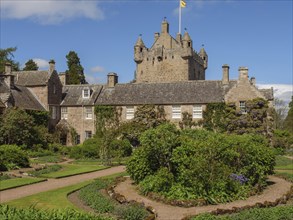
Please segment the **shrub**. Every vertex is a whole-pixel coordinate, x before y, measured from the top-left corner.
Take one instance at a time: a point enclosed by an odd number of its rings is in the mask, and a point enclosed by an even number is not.
[[[100,158],[100,156],[99,151],[100,153],[101,140],[97,138],[90,138],[92,139],[88,139],[81,145],[74,146],[70,148],[70,150],[69,154],[71,158],[79,159],[84,158]]]
[[[133,155],[127,164],[127,171],[136,182],[139,183],[141,190],[145,194],[149,192],[157,192],[162,194],[168,198],[183,200],[190,199],[203,199],[207,202],[212,204],[222,202],[226,202],[247,197],[251,190],[260,190],[266,185],[266,176],[273,173],[275,162],[274,155],[266,140],[262,136],[250,135],[235,135],[219,134],[202,130],[185,130],[179,133],[174,126],[166,124],[144,132],[141,137],[141,147],[135,151]]]
[[[29,159],[25,151],[24,151],[19,147],[15,145],[1,145],[0,148],[0,167],[1,171],[3,171],[20,167],[29,167]]]

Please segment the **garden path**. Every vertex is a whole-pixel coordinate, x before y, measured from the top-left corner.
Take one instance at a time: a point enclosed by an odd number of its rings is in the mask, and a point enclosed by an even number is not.
[[[220,209],[231,210],[235,207],[253,206],[257,203],[271,202],[275,202],[277,198],[282,198],[285,194],[289,192],[292,185],[293,184],[281,178],[274,176],[269,176],[269,181],[275,184],[270,185],[264,190],[262,194],[258,195],[252,196],[245,200],[240,200],[225,204],[213,205],[204,206],[200,207],[194,207],[186,208],[173,206],[154,201],[141,195],[139,195],[136,189],[136,186],[132,184],[132,180],[129,178],[125,181],[118,184],[115,189],[115,192],[125,196],[128,201],[133,200],[142,203],[146,206],[150,206],[156,209],[157,217],[158,220],[179,220],[185,217],[197,215],[201,213],[210,212]]]
[[[68,177],[57,179],[48,179],[47,181],[34,184],[6,190],[0,192],[0,203],[8,202],[9,201],[27,196],[54,189],[61,188],[67,186],[72,185],[83,182],[89,180],[118,173],[126,171],[125,170],[125,166],[116,166],[110,168],[98,171]]]

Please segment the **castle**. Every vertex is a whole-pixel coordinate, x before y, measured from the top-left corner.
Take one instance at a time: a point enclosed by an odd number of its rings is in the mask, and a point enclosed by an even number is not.
[[[240,112],[245,113],[245,101],[259,97],[268,100],[271,106],[274,98],[272,89],[257,89],[255,78],[249,79],[247,67],[239,67],[239,78],[235,80],[229,80],[229,67],[226,63],[222,67],[222,80],[205,80],[205,71],[208,66],[208,56],[203,47],[198,53],[194,50],[191,38],[186,31],[183,36],[178,33],[175,40],[169,33],[169,24],[165,19],[161,25],[161,33],[155,33],[154,43],[151,48],[147,48],[140,35],[134,47],[134,60],[137,65],[133,82],[120,84],[116,73],[109,73],[107,84],[84,85],[66,85],[66,78],[64,74],[58,74],[55,68],[55,63],[51,61],[49,71],[26,71],[12,72],[10,63],[6,65],[5,73],[0,76],[0,111],[11,106],[27,109],[49,111],[51,116],[49,126],[53,128],[60,125],[74,128],[77,133],[76,143],[72,143],[68,135],[63,136],[63,143],[69,145],[78,144],[91,137],[95,132],[96,119],[94,113],[94,105],[108,105],[121,107],[121,121],[131,120],[134,116],[137,106],[148,104],[163,106],[166,114],[166,118],[172,122],[177,123],[181,121],[183,112],[188,112],[195,121],[203,119],[203,113],[208,103],[235,103]]]

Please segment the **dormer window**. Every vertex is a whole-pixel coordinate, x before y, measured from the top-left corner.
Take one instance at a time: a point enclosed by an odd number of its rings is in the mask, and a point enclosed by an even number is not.
[[[88,89],[83,89],[82,95],[84,99],[86,99],[90,98],[90,90]]]

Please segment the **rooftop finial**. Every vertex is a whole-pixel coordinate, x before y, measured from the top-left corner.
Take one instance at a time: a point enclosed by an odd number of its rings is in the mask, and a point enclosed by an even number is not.
[[[204,44],[200,45],[203,47],[204,47]]]
[[[167,17],[165,15],[164,20],[165,22],[167,18]]]

